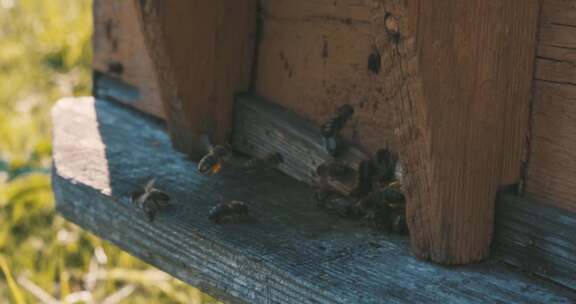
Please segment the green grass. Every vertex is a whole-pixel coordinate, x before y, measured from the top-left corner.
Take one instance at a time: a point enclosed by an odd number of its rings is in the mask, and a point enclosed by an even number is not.
[[[53,196],[50,186],[51,141],[50,108],[59,97],[90,95],[91,73],[90,69],[92,24],[90,0],[0,0],[0,303],[31,303],[55,301],[73,303],[100,303],[115,296],[128,295],[120,303],[215,303],[213,299],[126,254],[115,247],[69,223],[55,213]]]

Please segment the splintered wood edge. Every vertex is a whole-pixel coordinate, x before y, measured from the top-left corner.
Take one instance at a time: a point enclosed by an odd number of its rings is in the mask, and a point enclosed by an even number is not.
[[[497,256],[508,263],[551,280],[576,291],[576,214],[538,203],[529,199],[508,194],[501,194],[498,199],[496,209],[495,247]]]
[[[64,100],[58,103],[53,113],[54,129],[53,187],[57,198],[57,208],[66,218],[110,241],[139,258],[208,293],[228,302],[271,303],[380,303],[387,300],[394,302],[476,302],[501,300],[509,303],[546,302],[570,303],[575,294],[524,275],[493,262],[451,269],[423,262],[410,255],[405,239],[374,233],[365,227],[327,214],[311,206],[303,198],[310,189],[284,175],[273,172],[260,176],[247,177],[230,170],[211,178],[199,176],[184,155],[174,152],[162,126],[122,107],[88,98]],[[219,194],[250,202],[260,222],[252,225],[220,226],[211,224],[205,215]],[[157,187],[173,197],[173,209],[160,213],[151,224],[129,200],[130,193],[139,189],[151,176],[158,177]]]

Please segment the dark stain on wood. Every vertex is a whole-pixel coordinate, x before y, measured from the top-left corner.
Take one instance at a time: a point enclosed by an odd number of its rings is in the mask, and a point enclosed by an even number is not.
[[[375,50],[369,55],[368,60],[368,70],[375,74],[379,74],[380,73],[381,65],[381,58],[380,53],[376,50]]]

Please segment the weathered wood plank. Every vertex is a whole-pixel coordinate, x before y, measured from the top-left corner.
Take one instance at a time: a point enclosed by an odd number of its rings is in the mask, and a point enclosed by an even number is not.
[[[545,23],[540,26],[539,43],[542,45],[559,47],[568,48],[576,48],[576,26],[567,24],[569,25],[554,23]]]
[[[576,97],[576,0],[543,0],[542,5],[542,11],[541,26],[535,77],[534,95],[531,133],[530,158],[528,165],[526,185],[526,191],[529,196],[547,204],[576,213],[576,155],[575,151],[576,131],[574,123],[576,116],[576,108],[574,104]]]
[[[308,202],[309,187],[277,172],[247,176],[230,167],[219,175],[207,178],[196,173],[195,164],[186,160],[185,156],[172,150],[170,141],[162,126],[117,105],[87,98],[63,100],[54,109],[54,153],[53,184],[57,198],[57,208],[66,217],[146,261],[199,288],[228,302],[267,303],[480,303],[493,302],[518,303],[571,303],[575,294],[492,262],[467,267],[447,268],[423,262],[410,255],[406,239],[380,234],[354,222],[344,220],[320,211]],[[138,209],[129,202],[129,194],[151,177],[157,177],[157,187],[171,195],[173,206],[161,214],[150,224]],[[219,226],[210,223],[206,215],[220,195],[232,199],[239,199],[250,203],[258,221],[248,225]]]
[[[248,90],[250,85],[255,41],[257,4],[255,0],[244,0],[230,1],[226,0],[152,1],[131,0],[136,3],[147,46],[154,62],[170,131],[175,147],[197,159],[206,153],[206,145],[201,141],[202,135],[207,135],[213,145],[226,143],[232,130],[232,114],[235,95],[240,92]]]
[[[576,49],[569,49],[542,45],[538,48],[538,57],[536,63],[535,79],[576,86]]]
[[[395,42],[386,32],[384,19],[388,16],[401,19],[407,12],[406,6],[417,7],[416,1],[362,1],[350,0],[338,1],[316,0],[263,0],[261,7],[261,37],[259,45],[255,90],[256,94],[295,112],[300,116],[317,124],[325,122],[339,105],[352,104],[356,111],[350,126],[343,131],[348,140],[358,145],[369,154],[374,154],[377,150],[391,147],[397,149],[393,119],[396,114],[394,104],[404,97],[401,89],[407,81]],[[513,184],[519,181],[521,163],[524,153],[525,132],[528,122],[528,106],[520,107],[514,104],[506,104],[507,116],[504,141],[501,184]],[[518,39],[513,45],[522,50],[534,50],[534,35],[531,40]],[[411,18],[401,26],[402,36],[406,36],[408,23],[416,23],[418,18]],[[517,73],[525,73],[526,79],[530,79],[532,64],[522,64],[526,69]],[[531,25],[526,27],[526,31],[535,34],[535,18]],[[377,58],[378,68],[370,67],[370,58]],[[526,93],[519,98],[528,98]]]
[[[508,263],[547,278],[576,290],[576,230],[576,215],[551,207],[545,206],[525,198],[504,194],[498,198],[496,213],[495,246],[498,256]]]
[[[568,85],[537,81],[535,88],[535,95],[533,115],[533,127],[531,143],[531,153],[526,184],[526,190],[529,195],[542,201],[560,208],[576,212],[576,123],[576,85]]]
[[[235,149],[254,157],[264,157],[268,154],[278,152],[282,154],[284,161],[277,167],[283,172],[301,181],[311,184],[318,184],[320,180],[316,174],[318,166],[334,160],[326,151],[322,144],[319,126],[304,120],[295,114],[279,106],[255,97],[247,96],[242,96],[237,101],[235,109],[235,124],[232,143]],[[328,180],[329,185],[344,193],[349,193],[356,185],[359,162],[373,158],[355,147],[349,145],[342,155],[338,157],[338,161],[350,167],[354,171],[348,178],[341,180]]]
[[[387,53],[382,54],[379,71],[374,72],[370,71],[368,62],[371,55],[379,52],[378,46],[372,37],[372,17],[378,13],[384,14],[384,9],[373,10],[371,1],[279,0],[263,0],[261,7],[261,37],[259,45],[255,90],[255,94],[294,112],[301,117],[319,125],[330,119],[336,109],[344,104],[350,104],[356,109],[350,125],[342,131],[348,140],[357,144],[373,155],[377,150],[392,146],[394,141],[389,100],[393,95],[399,82],[393,76],[398,74],[398,63]],[[378,83],[373,80],[378,77],[385,77],[389,83]],[[390,48],[390,43],[384,46]]]
[[[553,23],[559,24],[572,25],[576,26],[576,1],[572,0],[541,0],[542,4],[541,21],[542,24]]]
[[[150,55],[145,45],[142,30],[139,24],[136,12],[136,7],[132,1],[102,0],[94,0],[93,21],[94,26],[93,43],[93,67],[96,71],[121,80],[125,83],[138,89],[139,93],[136,99],[115,98],[115,101],[119,101],[160,118],[165,118],[165,113],[161,102],[159,89]],[[113,95],[117,97],[119,92],[109,87],[102,87],[103,83],[94,82],[94,91],[103,90],[110,90],[108,96]],[[134,97],[128,96],[120,95],[126,97]]]
[[[485,258],[488,254],[492,237],[496,191],[509,165],[519,168],[522,158],[527,128],[533,64],[535,54],[537,22],[539,4],[537,0],[524,1],[522,6],[510,1],[433,1],[423,0],[413,2],[406,18],[415,25],[399,45],[399,60],[404,62],[403,68],[408,84],[396,105],[395,114],[408,199],[407,214],[414,252],[421,257],[448,264],[467,263]]]

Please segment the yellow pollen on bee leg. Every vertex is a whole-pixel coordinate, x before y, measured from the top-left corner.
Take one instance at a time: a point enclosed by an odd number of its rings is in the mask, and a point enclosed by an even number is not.
[[[215,164],[212,168],[211,172],[213,173],[211,174],[215,174],[217,173],[222,169],[222,165],[219,163]]]

